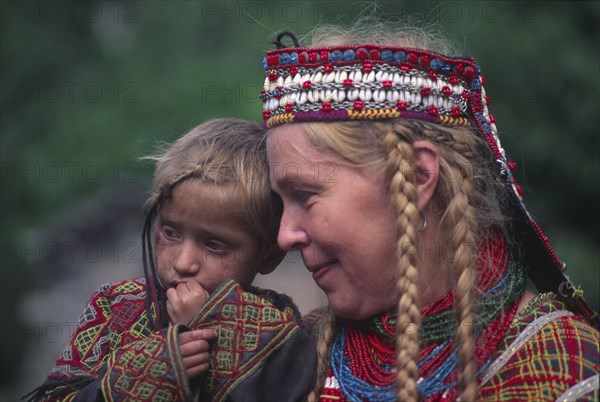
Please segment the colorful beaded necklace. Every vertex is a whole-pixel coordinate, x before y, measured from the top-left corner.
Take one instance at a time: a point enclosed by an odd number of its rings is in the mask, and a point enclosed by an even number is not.
[[[335,379],[335,387],[324,390],[322,402],[334,396],[353,401],[395,401],[396,393],[394,388],[395,372],[395,333],[396,321],[393,311],[363,322],[344,321],[332,346],[331,355],[331,370],[329,384]],[[525,288],[525,273],[523,267],[510,258],[503,235],[495,234],[486,238],[480,246],[479,259],[480,276],[478,288],[484,293],[479,296],[478,311],[479,320],[474,332],[477,337],[476,350],[479,377],[490,363],[492,355],[513,319],[521,295]],[[452,289],[422,310],[423,319],[421,333],[421,354],[418,366],[420,374],[418,389],[420,397],[430,401],[443,400],[454,400],[457,396],[457,372],[458,354],[454,340],[457,323],[453,312],[454,294]]]

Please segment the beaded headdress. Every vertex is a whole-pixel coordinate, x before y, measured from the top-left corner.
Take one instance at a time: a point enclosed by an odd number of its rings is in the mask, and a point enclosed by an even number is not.
[[[488,109],[489,101],[484,88],[485,81],[475,60],[468,57],[450,57],[424,50],[390,46],[366,45],[311,48],[301,48],[295,34],[283,30],[274,42],[278,49],[267,52],[263,62],[265,73],[264,87],[261,91],[264,125],[269,128],[285,123],[296,122],[371,120],[398,118],[418,119],[443,125],[473,126],[487,142],[497,162],[500,175],[512,188],[511,210],[514,214],[515,231],[522,241],[530,275],[540,292],[553,291],[589,319],[597,328],[600,324],[598,316],[584,301],[582,291],[576,288],[564,272],[566,265],[560,261],[542,230],[528,212],[522,200],[523,192],[511,173],[516,165],[509,160],[499,140],[495,119]],[[293,48],[285,47],[281,41],[287,35],[294,43]]]

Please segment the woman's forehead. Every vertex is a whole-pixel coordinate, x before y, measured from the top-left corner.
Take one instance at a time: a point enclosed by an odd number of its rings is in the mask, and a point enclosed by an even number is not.
[[[267,152],[270,163],[273,159],[285,158],[291,158],[313,163],[330,163],[334,161],[339,162],[341,158],[330,150],[319,147],[312,143],[312,142],[304,130],[301,124],[285,124],[275,128],[270,131],[267,141]]]

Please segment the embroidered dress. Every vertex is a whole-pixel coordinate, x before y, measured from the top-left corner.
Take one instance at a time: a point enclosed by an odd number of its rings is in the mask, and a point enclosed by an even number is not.
[[[477,378],[480,384],[480,399],[492,401],[553,401],[560,397],[564,400],[598,400],[599,333],[578,316],[570,312],[550,294],[538,296],[521,313],[515,314],[525,287],[524,269],[509,258],[502,236],[486,240],[480,250],[479,266],[480,270],[479,287],[483,294],[479,296],[478,321],[475,325],[476,342]],[[342,321],[331,349],[331,367],[319,401],[396,401],[395,380],[395,333],[396,323],[394,314],[388,313],[365,321]],[[420,378],[417,384],[420,400],[429,401],[453,401],[458,397],[457,378],[458,357],[454,337],[456,323],[453,310],[454,294],[449,292],[422,310],[421,348],[418,366]]]
[[[167,401],[183,400],[242,401],[302,400],[313,385],[316,360],[313,342],[298,322],[300,316],[290,299],[275,292],[255,288],[245,291],[234,281],[225,282],[213,293],[188,326],[181,325],[169,326],[158,331],[152,331],[149,318],[145,309],[146,281],[142,278],[102,286],[93,296],[81,316],[79,325],[62,355],[58,359],[46,382],[38,389],[35,397],[47,401],[111,401],[134,400]],[[211,347],[209,371],[197,380],[188,381],[179,349],[177,335],[181,332],[201,328],[211,328],[217,332],[218,337]]]

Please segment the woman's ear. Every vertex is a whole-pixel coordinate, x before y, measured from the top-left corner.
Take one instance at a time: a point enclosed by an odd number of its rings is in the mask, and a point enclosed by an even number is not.
[[[415,178],[418,197],[418,207],[420,211],[429,203],[435,191],[439,177],[439,154],[437,148],[429,141],[423,140],[419,140],[412,143],[416,167],[415,174]]]

